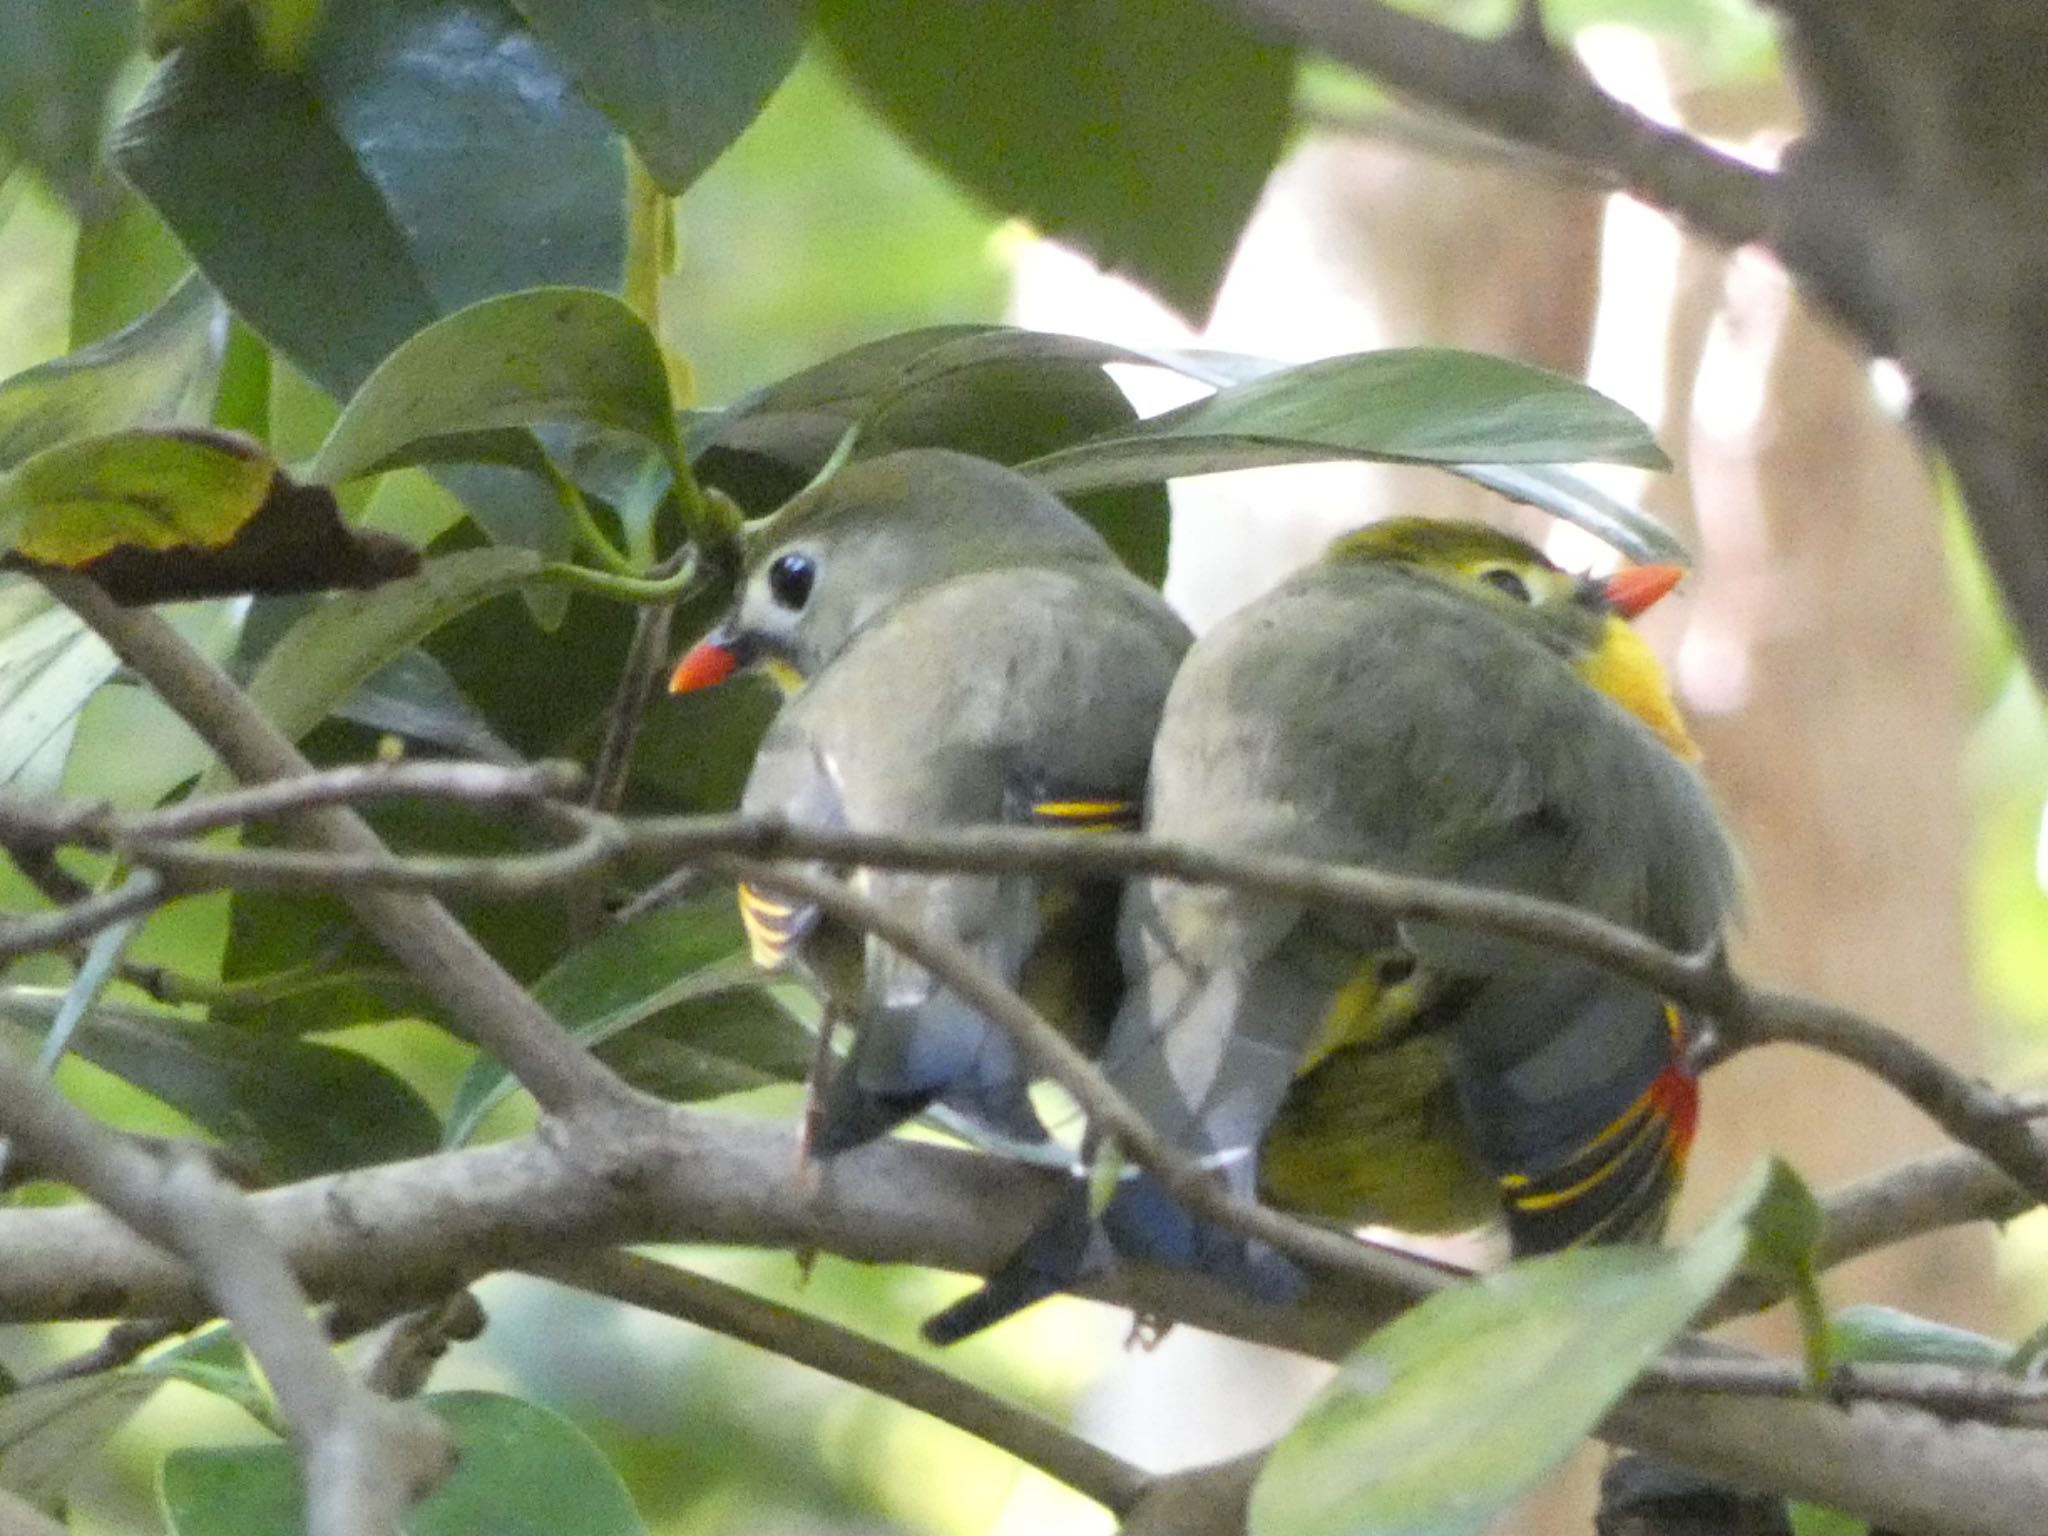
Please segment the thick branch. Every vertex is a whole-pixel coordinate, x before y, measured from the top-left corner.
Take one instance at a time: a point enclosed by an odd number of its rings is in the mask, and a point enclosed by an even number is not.
[[[0,1057],[0,1126],[48,1176],[76,1186],[142,1237],[178,1256],[264,1369],[299,1450],[306,1477],[310,1529],[318,1536],[396,1536],[403,1511],[445,1474],[452,1462],[451,1447],[439,1422],[377,1399],[352,1383],[309,1318],[307,1298],[282,1257],[255,1226],[243,1197],[216,1176],[201,1156],[188,1152],[164,1159],[141,1149],[95,1121],[4,1053]]]
[[[1539,147],[1564,159],[1601,185],[1630,194],[1673,215],[1708,239],[1732,247],[1765,237],[1777,216],[1775,178],[1688,135],[1654,122],[1602,92],[1573,58],[1549,46],[1534,29],[1519,26],[1497,40],[1480,40],[1373,0],[1219,0],[1219,4],[1255,27],[1338,60],[1422,105],[1507,140]]]
[[[794,1134],[742,1119],[676,1108],[664,1134],[585,1121],[571,1138],[556,1126],[523,1141],[310,1181],[251,1197],[251,1209],[312,1294],[398,1307],[439,1298],[487,1272],[630,1242],[703,1242],[825,1251],[858,1260],[986,1272],[1025,1236],[1058,1176],[952,1149],[893,1140],[839,1158],[815,1180],[797,1178]],[[1945,1425],[1924,1414],[1894,1407],[1725,1399],[1668,1393],[1630,1399],[1608,1425],[1610,1437],[1751,1485],[1789,1488],[1881,1518],[1904,1532],[1970,1531],[2035,1536],[2039,1523],[2015,1525],[1997,1512],[2025,1492],[2031,1521],[2048,1487],[2048,1437],[2033,1431]],[[0,1212],[0,1321],[132,1315],[196,1320],[208,1310],[187,1269],[96,1211],[82,1208]],[[1321,1285],[1298,1307],[1265,1308],[1199,1276],[1132,1270],[1091,1289],[1093,1294],[1256,1341],[1332,1358],[1404,1308],[1407,1298],[1381,1287]],[[1947,1221],[1969,1219],[1965,1197],[2010,1198],[1995,1181],[1983,1188],[1980,1168],[1952,1167]],[[1957,1517],[1945,1527],[1926,1513],[1948,1498]]]

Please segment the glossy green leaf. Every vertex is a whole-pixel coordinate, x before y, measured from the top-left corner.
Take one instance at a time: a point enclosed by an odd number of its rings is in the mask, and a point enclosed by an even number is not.
[[[643,321],[618,299],[591,289],[543,288],[482,300],[419,332],[384,360],[349,402],[310,469],[314,478],[332,483],[436,457],[434,441],[551,422],[626,430],[679,459],[682,454],[659,345]]]
[[[94,344],[0,382],[0,469],[10,468],[34,454],[76,438],[107,433],[144,424],[197,423],[205,420],[227,336],[227,315],[217,296],[196,276],[179,285],[161,305],[126,328]]]
[[[591,1440],[562,1416],[515,1398],[478,1391],[429,1395],[419,1401],[450,1427],[459,1457],[455,1472],[401,1521],[405,1536],[644,1536],[645,1530],[622,1481]],[[305,1529],[296,1457],[287,1446],[276,1444],[223,1449],[181,1450],[168,1457],[159,1480],[160,1501],[174,1536],[291,1536]]]
[[[801,55],[807,5],[800,0],[621,0],[595,7],[582,0],[513,0],[531,28],[566,67],[586,97],[600,106],[631,143],[659,186],[674,195],[690,184],[750,123]]]
[[[337,1048],[237,1030],[148,1009],[101,1002],[88,1012],[72,1038],[73,1053],[172,1106],[217,1137],[267,1182],[283,1182],[418,1154],[440,1145],[440,1125],[432,1112],[402,1080],[359,1054]],[[63,995],[49,989],[17,987],[0,992],[0,1019],[41,1034],[48,1028]]]
[[[54,1508],[74,1477],[103,1452],[106,1442],[157,1389],[159,1383],[129,1372],[103,1372],[89,1376],[34,1385],[0,1395],[0,1487],[42,1508]]]
[[[1582,1249],[1523,1262],[1427,1300],[1370,1338],[1342,1363],[1338,1377],[1275,1450],[1252,1491],[1249,1536],[1476,1536],[1548,1472],[1599,1422],[1648,1361],[1676,1337],[1746,1260],[1781,1253],[1784,1236],[1802,1225],[1811,1198],[1782,1164],[1771,1162],[1690,1242],[1677,1250],[1647,1246]]]
[[[355,0],[329,8],[302,70],[268,68],[247,21],[231,18],[165,59],[116,135],[115,159],[242,316],[331,394],[345,399],[393,349],[434,320],[493,294],[548,284],[616,287],[623,250],[623,176],[616,142],[603,116],[572,91],[558,64],[500,0]]]
[[[415,576],[367,592],[334,596],[305,616],[271,649],[249,683],[249,695],[284,733],[296,740],[326,716],[335,705],[393,659],[465,611],[534,577],[543,562],[531,551],[507,548],[466,551],[428,561]]]
[[[1152,479],[1278,464],[1360,459],[1443,464],[1613,462],[1660,469],[1669,464],[1642,420],[1574,379],[1502,358],[1450,349],[1417,348],[1348,355],[1303,365],[1227,388],[1206,399],[1148,419],[1135,430],[1105,436],[1020,466],[1062,494]]]
[[[721,887],[615,927],[568,955],[532,986],[533,996],[577,1038],[594,1047],[676,1006],[755,985],[760,978],[747,959],[746,944],[731,892]],[[449,1115],[447,1137],[450,1146],[468,1140],[487,1113],[518,1087],[495,1060],[480,1058],[463,1077]],[[759,1075],[745,1081],[727,1080],[722,1087],[758,1086]],[[786,1035],[768,1043],[771,1049],[785,1045]]]
[[[85,3],[80,0],[7,0],[0,57],[0,144],[36,168],[49,183],[77,206],[91,203],[108,96],[134,43],[133,5]]]
[[[1206,313],[1238,237],[1289,129],[1293,68],[1289,54],[1256,41],[1220,8],[1197,0],[1150,0],[1144,5],[1104,5],[1092,0],[1045,0],[1029,5],[990,5],[971,0],[823,0],[819,23],[860,92],[923,153],[995,208],[1028,216],[1047,233],[1080,246],[1107,268],[1126,272],[1192,317]]]

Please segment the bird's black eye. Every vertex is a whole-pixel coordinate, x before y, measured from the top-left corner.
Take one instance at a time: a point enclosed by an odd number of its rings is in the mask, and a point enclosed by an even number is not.
[[[1525,581],[1513,569],[1503,566],[1492,566],[1480,572],[1479,579],[1518,602],[1528,604],[1532,602],[1532,595]]]
[[[800,610],[806,603],[812,591],[816,575],[816,564],[810,556],[790,552],[779,557],[768,567],[767,580],[770,594],[777,604],[791,610]]]
[[[1414,957],[1405,951],[1395,951],[1382,957],[1375,965],[1375,981],[1381,988],[1392,987],[1408,980],[1415,974],[1417,963]]]

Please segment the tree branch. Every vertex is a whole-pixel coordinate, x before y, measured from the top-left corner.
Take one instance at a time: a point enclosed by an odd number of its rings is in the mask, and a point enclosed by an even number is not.
[[[203,1158],[188,1152],[160,1160],[100,1125],[4,1053],[0,1053],[0,1124],[49,1177],[74,1185],[142,1237],[177,1255],[262,1365],[298,1448],[307,1488],[309,1529],[318,1536],[398,1536],[401,1514],[452,1467],[452,1447],[438,1421],[384,1402],[354,1386],[307,1315],[307,1299],[285,1262],[250,1217],[241,1195],[216,1177]]]
[[[254,1214],[311,1294],[397,1310],[435,1300],[489,1272],[631,1242],[694,1242],[826,1251],[856,1260],[986,1272],[1026,1235],[1060,1176],[960,1150],[894,1140],[838,1158],[822,1179],[798,1179],[791,1131],[697,1110],[670,1109],[660,1135],[641,1124],[553,1124],[521,1141],[303,1182],[249,1197]],[[2040,1501],[2048,1495],[2048,1437],[2034,1430],[1955,1425],[1897,1406],[1741,1399],[1666,1392],[1629,1398],[1603,1433],[1741,1483],[1791,1489],[1915,1533],[1968,1530],[1985,1536],[2037,1536]],[[193,1321],[209,1308],[186,1267],[89,1207],[0,1212],[0,1321],[139,1315]],[[1359,1282],[1318,1283],[1296,1307],[1263,1307],[1204,1277],[1134,1268],[1085,1287],[1088,1293],[1254,1341],[1333,1359],[1409,1304],[1407,1296]],[[1970,1169],[1950,1169],[1956,1194],[1970,1189]],[[2023,1493],[2027,1517],[2015,1525],[2011,1513]],[[1953,1508],[1946,1525],[1929,1511]]]
[[[641,1099],[561,1028],[437,901],[414,893],[365,889],[340,892],[357,916],[445,1008],[454,1024],[503,1062],[544,1108],[563,1113],[589,1104],[625,1110]],[[88,578],[47,569],[38,574],[53,595],[73,610],[247,783],[306,778],[315,770],[230,679],[150,610],[121,608]],[[293,829],[320,848],[372,859],[387,856],[381,840],[354,811],[333,805],[297,813]]]
[[[1571,56],[1550,46],[1538,31],[1519,25],[1497,40],[1478,39],[1374,0],[1218,0],[1219,5],[1256,29],[1347,64],[1415,102],[1502,138],[1547,150],[1581,169],[1597,184],[1638,197],[1719,244],[1735,246],[1767,237],[1779,216],[1776,179],[1684,133],[1655,122],[1603,93]]]
[[[893,1347],[698,1274],[624,1251],[595,1256],[551,1260],[522,1266],[538,1276],[662,1314],[747,1342],[932,1416],[1006,1452],[1119,1514],[1135,1503],[1150,1483],[1148,1474],[1037,1415],[980,1390]]]
[[[1833,1005],[1745,982],[1717,954],[1682,956],[1628,929],[1578,909],[1509,892],[1295,859],[1227,855],[1126,835],[992,827],[910,836],[791,826],[780,819],[721,816],[624,819],[551,803],[551,819],[578,830],[567,846],[534,855],[400,858],[381,848],[326,853],[159,841],[147,823],[118,817],[94,827],[69,811],[52,811],[48,824],[104,837],[106,845],[186,888],[309,885],[366,894],[386,886],[504,897],[590,880],[634,864],[708,863],[725,856],[914,870],[1015,873],[1067,879],[1151,876],[1222,885],[1280,898],[1467,925],[1576,954],[1650,987],[1717,1024],[1735,1048],[1780,1040],[1834,1053],[1882,1078],[1960,1142],[1987,1157],[2039,1201],[2048,1202],[2048,1148],[2031,1132],[2029,1110],[1885,1026]],[[1054,1036],[1026,1048],[1062,1082],[1081,1080],[1089,1064]],[[906,948],[927,941],[869,904],[847,909],[847,920]],[[1126,1116],[1106,1121],[1148,1163],[1149,1129]],[[766,884],[800,882],[812,877],[780,867],[757,877]],[[841,886],[823,904],[849,898]]]

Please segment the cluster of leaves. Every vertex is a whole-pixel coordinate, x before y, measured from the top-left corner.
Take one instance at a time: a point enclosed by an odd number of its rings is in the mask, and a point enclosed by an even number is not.
[[[682,368],[648,320],[668,195],[681,191],[752,119],[815,30],[885,118],[983,197],[1071,237],[1191,312],[1202,310],[1285,129],[1291,66],[1201,4],[991,6],[862,0],[686,6],[655,0],[364,0],[314,16],[303,3],[159,5],[146,40],[163,55],[113,133],[114,182],[96,161],[97,121],[134,39],[101,8],[22,0],[29,27],[0,60],[0,103],[68,95],[65,113],[0,120],[0,137],[80,208],[71,355],[0,383],[0,550],[11,565],[79,568],[131,601],[210,596],[178,619],[318,761],[361,759],[394,737],[410,752],[591,757],[642,601],[717,600],[669,559],[718,531],[723,501],[766,517],[839,450],[942,444],[1015,465],[1076,502],[1145,578],[1164,575],[1167,477],[1343,456],[1438,464],[1569,517],[1639,557],[1674,553],[1663,533],[1556,467],[1576,461],[1661,462],[1640,422],[1575,383],[1493,358],[1424,349],[1283,369],[1243,356],[1149,353],[986,325],[929,328],[856,347],[715,409],[677,398]],[[118,930],[62,985],[6,987],[0,1021],[121,1078],[222,1142],[252,1182],[279,1182],[465,1143],[511,1092],[495,1062],[472,1061],[442,1115],[401,1075],[313,1033],[423,1014],[426,1004],[330,901],[265,894],[231,900],[217,970],[102,995],[130,935]],[[464,913],[505,965],[633,1082],[680,1100],[799,1077],[811,1054],[808,1001],[751,973],[730,904],[717,891],[619,926],[545,900]],[[37,790],[95,788],[147,806],[211,781],[208,752],[118,674],[109,652],[20,574],[0,591],[0,781]],[[625,789],[629,807],[690,810],[731,804],[769,704],[761,694],[728,689],[662,709],[642,734]],[[440,1408],[476,1453],[416,1529],[476,1529],[475,1490],[532,1515],[522,1469],[592,1488],[588,1451],[508,1399],[451,1398]],[[1647,1321],[1534,1459],[1559,1454],[1752,1246],[1732,1227],[1622,1283]],[[181,1533],[288,1528],[281,1455],[188,1452],[164,1476],[165,1509]],[[94,1428],[62,1439],[71,1456],[169,1373],[266,1412],[240,1364],[194,1348],[80,1392]],[[1289,1489],[1323,1482],[1316,1447],[1342,1406],[1325,1410],[1255,1512],[1270,1531],[1345,1528]],[[401,848],[508,846],[513,830],[456,810],[387,809],[378,826]],[[1114,363],[1170,368],[1215,390],[1190,407],[1142,421],[1104,369]],[[51,1401],[0,1402],[0,1483],[42,1496],[57,1486],[14,1476]],[[1511,1280],[1496,1303],[1532,1315],[1520,1285],[1562,1304],[1587,1283],[1572,1260],[1551,1280]],[[574,1530],[636,1529],[617,1491],[576,1496]],[[109,769],[116,742],[162,743]],[[519,1447],[502,1476],[483,1447]]]

